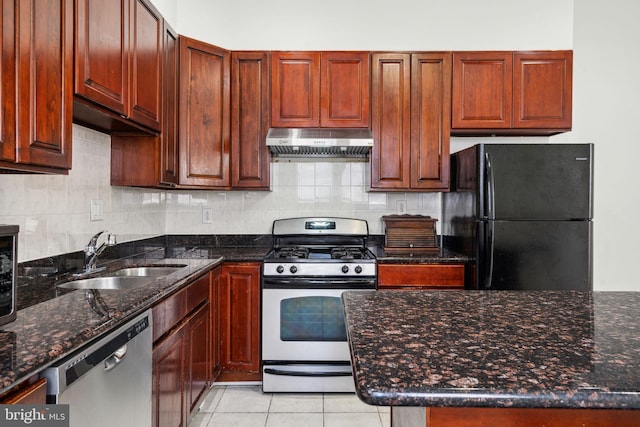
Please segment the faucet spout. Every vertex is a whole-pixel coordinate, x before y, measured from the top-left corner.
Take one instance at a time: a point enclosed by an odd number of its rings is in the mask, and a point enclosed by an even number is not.
[[[84,257],[83,274],[85,274],[97,271],[97,258],[107,247],[116,245],[116,236],[113,234],[108,234],[107,239],[103,244],[97,247],[98,238],[107,230],[103,230],[94,235],[90,240],[84,251],[85,256]]]

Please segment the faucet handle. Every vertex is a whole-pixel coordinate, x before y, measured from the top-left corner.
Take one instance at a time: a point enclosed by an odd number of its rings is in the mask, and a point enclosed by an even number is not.
[[[113,246],[117,244],[116,234],[108,234],[107,240],[106,243],[107,246]]]

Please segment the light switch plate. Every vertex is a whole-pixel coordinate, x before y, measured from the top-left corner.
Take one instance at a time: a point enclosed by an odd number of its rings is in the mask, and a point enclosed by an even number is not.
[[[204,207],[202,209],[202,223],[205,224],[212,224],[213,222],[213,209]]]
[[[90,220],[93,221],[102,221],[104,216],[103,211],[104,204],[103,200],[91,200],[90,207]]]
[[[407,213],[407,201],[405,200],[398,200],[397,203],[397,214],[398,214],[402,215]]]

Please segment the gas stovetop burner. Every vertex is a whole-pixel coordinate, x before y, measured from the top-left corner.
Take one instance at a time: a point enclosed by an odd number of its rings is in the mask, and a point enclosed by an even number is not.
[[[309,249],[302,247],[287,247],[281,248],[275,252],[275,258],[280,259],[307,259],[309,256]]]
[[[331,258],[334,259],[347,260],[362,259],[364,258],[364,254],[362,250],[357,248],[333,248],[331,251]]]

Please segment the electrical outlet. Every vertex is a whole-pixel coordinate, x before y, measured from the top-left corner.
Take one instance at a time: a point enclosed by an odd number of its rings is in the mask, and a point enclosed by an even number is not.
[[[407,204],[406,200],[398,200],[397,203],[397,214],[401,214],[400,215],[408,213],[407,212]]]
[[[213,209],[204,207],[202,209],[202,223],[205,224],[212,224],[213,222]]]
[[[91,200],[90,205],[90,221],[101,221],[104,219],[103,208],[104,205],[103,200]]]

